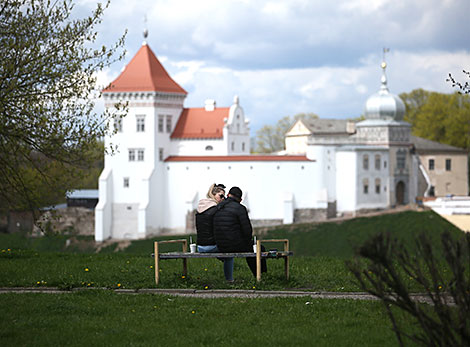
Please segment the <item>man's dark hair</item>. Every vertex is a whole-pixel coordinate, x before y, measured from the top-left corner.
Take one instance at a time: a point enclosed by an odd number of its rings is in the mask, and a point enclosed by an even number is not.
[[[242,197],[242,190],[238,187],[234,186],[236,187],[232,187],[229,191],[229,194],[239,199],[240,201]]]

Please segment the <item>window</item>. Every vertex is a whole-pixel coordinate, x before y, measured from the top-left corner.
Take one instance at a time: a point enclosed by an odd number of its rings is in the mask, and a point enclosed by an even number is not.
[[[387,161],[384,160],[384,168],[387,168]]]
[[[451,171],[451,159],[446,159],[445,161],[445,165],[446,171]]]
[[[159,115],[158,118],[158,131],[159,133],[163,133],[164,121],[164,117],[163,115]]]
[[[368,194],[369,183],[367,178],[365,179],[363,179],[363,192],[364,194]]]
[[[397,168],[400,169],[405,169],[406,159],[406,152],[403,150],[399,150],[397,153],[397,158],[396,156],[397,162]]]
[[[124,177],[123,180],[123,187],[125,188],[129,188],[129,179],[128,177]]]
[[[206,152],[207,151],[209,151],[213,150],[213,146],[209,145],[205,147]]]
[[[231,150],[234,151],[235,145],[235,144],[233,141],[231,144]]]
[[[381,160],[380,155],[375,155],[375,168],[376,170],[380,170],[381,168]]]
[[[159,148],[159,161],[163,161],[164,154],[164,150],[163,148]]]
[[[145,130],[145,116],[143,115],[137,115],[136,118],[136,131],[139,132],[144,132]]]
[[[144,161],[144,151],[143,149],[139,149],[137,152],[137,160],[140,161]]]
[[[243,141],[242,146],[242,150],[244,153],[245,149],[245,144]]]
[[[381,190],[381,182],[379,178],[378,177],[375,181],[375,192],[378,194],[380,194]]]
[[[172,127],[172,117],[171,115],[167,115],[166,118],[166,131],[167,133],[171,133]]]
[[[363,168],[364,170],[368,170],[369,168],[369,157],[366,153],[364,156],[363,154]]]
[[[428,162],[428,169],[430,170],[434,170],[435,168],[435,163],[434,159],[429,159]]]
[[[133,149],[129,149],[128,152],[128,157],[129,161],[135,161],[135,150]]]
[[[122,118],[118,117],[119,118],[114,118],[114,127],[115,131],[120,132],[122,132]]]

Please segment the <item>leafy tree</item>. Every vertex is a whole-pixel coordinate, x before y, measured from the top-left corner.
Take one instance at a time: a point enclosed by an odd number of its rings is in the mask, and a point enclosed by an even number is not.
[[[108,121],[110,117],[125,114],[125,107],[117,104],[113,114],[107,112],[96,114],[92,97],[97,96],[96,83],[96,72],[123,58],[124,35],[111,47],[92,48],[98,35],[94,27],[102,21],[103,11],[109,6],[99,4],[89,17],[72,20],[73,0],[54,1],[46,0],[4,0],[0,5],[0,210],[17,209],[33,209],[56,202],[75,182],[80,181],[85,169],[89,168],[97,159],[95,148],[98,144],[98,140],[111,131]]]
[[[286,116],[279,120],[275,126],[266,125],[257,131],[256,136],[256,141],[257,147],[256,152],[261,153],[270,153],[277,152],[283,150],[285,144],[284,139],[285,135],[289,129],[297,120],[301,119],[305,120],[318,119],[318,115],[311,113],[298,113],[292,117],[290,116]]]
[[[367,264],[358,260],[349,262],[348,266],[357,279],[362,289],[377,297],[382,301],[392,323],[399,343],[403,347],[406,338],[424,346],[470,346],[470,235],[466,234],[461,240],[451,236],[450,232],[445,232],[441,235],[442,245],[442,252],[437,252],[423,233],[416,241],[416,255],[411,255],[406,247],[388,234],[379,234],[361,247],[358,252],[361,257],[367,259]],[[396,317],[398,312],[411,315],[415,319],[416,325],[420,328],[418,332],[410,333],[408,327],[399,326]],[[420,304],[409,290],[409,280],[413,281],[415,289],[422,294],[422,300],[432,305]]]
[[[418,89],[408,93],[402,93],[400,96],[404,102],[406,107],[406,115],[405,120],[411,123],[413,134],[420,137],[439,142],[463,148],[470,149],[470,96],[457,93],[451,94],[445,94]]]

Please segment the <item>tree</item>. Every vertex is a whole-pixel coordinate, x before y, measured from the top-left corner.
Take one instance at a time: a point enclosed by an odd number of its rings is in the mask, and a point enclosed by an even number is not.
[[[460,92],[466,94],[470,94],[470,84],[468,81],[464,83],[462,83],[458,81],[449,73],[449,77],[447,80],[447,81],[452,83],[452,87],[456,87],[460,89]],[[468,71],[463,70],[463,73],[469,77],[470,79],[470,72]]]
[[[412,133],[417,136],[431,140],[463,148],[470,149],[470,96],[457,93],[447,94],[426,91],[418,88],[410,93],[402,93],[400,96],[404,102],[406,107],[406,115],[405,120],[411,123],[412,127]]]
[[[46,0],[4,0],[0,6],[0,210],[17,209],[34,209],[52,203],[70,187],[96,159],[93,150],[98,144],[98,140],[111,132],[109,117],[123,116],[126,110],[122,105],[117,105],[113,114],[106,111],[101,114],[96,114],[92,97],[96,95],[96,72],[123,58],[123,46],[125,34],[111,47],[91,48],[98,38],[94,27],[102,21],[103,11],[109,6],[99,4],[89,17],[72,20],[73,0],[54,1]]]
[[[359,255],[368,260],[367,264],[358,260],[349,262],[348,266],[358,281],[362,289],[377,297],[382,301],[392,323],[399,343],[403,347],[404,336],[419,344],[427,346],[470,346],[470,237],[469,233],[459,239],[445,231],[441,236],[442,248],[441,252],[437,252],[424,233],[416,240],[416,254],[412,256],[404,245],[395,239],[391,238],[389,234],[379,234],[373,238],[359,249]],[[396,317],[398,312],[411,315],[420,329],[418,332],[410,333],[408,327],[399,326]],[[430,306],[420,304],[410,292],[409,285],[412,281],[416,291],[423,294]]]
[[[291,118],[290,116],[286,116],[279,120],[275,126],[266,125],[256,132],[256,141],[257,147],[256,152],[263,153],[271,153],[280,151],[284,149],[284,139],[285,135],[289,129],[297,120],[301,119],[307,121],[313,119],[318,119],[318,115],[311,113],[298,113]]]

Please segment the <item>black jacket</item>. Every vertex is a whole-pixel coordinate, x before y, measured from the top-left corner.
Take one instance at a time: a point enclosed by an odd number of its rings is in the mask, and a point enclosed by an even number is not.
[[[236,252],[251,246],[252,230],[252,226],[246,208],[233,198],[229,197],[217,205],[217,210],[214,216],[214,234],[218,248],[223,252]]]
[[[202,246],[215,245],[216,243],[213,232],[213,217],[217,209],[216,202],[207,199],[200,200],[196,215],[197,244]]]

